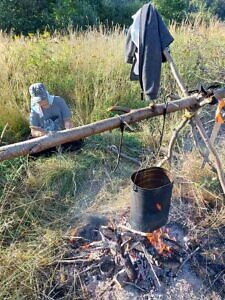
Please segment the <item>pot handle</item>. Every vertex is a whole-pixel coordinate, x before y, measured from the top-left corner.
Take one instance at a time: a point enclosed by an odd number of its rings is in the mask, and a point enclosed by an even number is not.
[[[133,190],[134,192],[138,192],[138,188],[137,185],[134,184],[133,186]]]

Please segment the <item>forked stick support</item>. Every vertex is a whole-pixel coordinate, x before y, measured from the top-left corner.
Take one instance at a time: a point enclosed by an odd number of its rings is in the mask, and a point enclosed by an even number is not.
[[[225,179],[221,161],[219,156],[215,148],[211,142],[209,138],[208,138],[202,123],[197,114],[194,114],[193,117],[194,120],[197,128],[208,150],[212,155],[214,159],[215,163],[215,167],[217,171],[218,176],[224,195],[225,193]],[[170,66],[171,70],[172,73],[180,89],[184,96],[189,96],[188,91],[183,82],[174,62],[172,57],[169,52],[167,48],[163,51],[163,52]]]

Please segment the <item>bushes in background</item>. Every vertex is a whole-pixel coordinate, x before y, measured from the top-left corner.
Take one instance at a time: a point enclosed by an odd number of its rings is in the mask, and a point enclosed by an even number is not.
[[[32,0],[0,0],[0,29],[5,30],[8,32],[12,31],[17,34],[21,33],[26,34],[38,31],[42,32],[47,29],[48,31],[61,30],[66,30],[72,27],[85,29],[89,26],[97,25],[101,23],[105,25],[119,24],[122,26],[129,26],[132,21],[131,17],[143,4],[149,2],[144,0]],[[215,0],[211,1],[205,0],[152,0],[164,18],[167,22],[174,20],[180,22],[188,17],[189,13],[201,13],[203,17],[208,16],[208,12],[215,14],[223,20],[225,16],[224,0]]]

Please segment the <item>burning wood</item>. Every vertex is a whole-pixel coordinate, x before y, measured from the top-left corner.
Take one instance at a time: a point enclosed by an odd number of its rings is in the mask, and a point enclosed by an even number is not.
[[[131,299],[143,299],[143,294],[151,295],[150,299],[162,299],[157,297],[165,294],[165,291],[169,291],[183,279],[187,276],[191,279],[184,284],[184,288],[190,288],[193,293],[193,287],[191,282],[198,281],[198,290],[204,287],[205,271],[209,277],[209,269],[211,273],[210,278],[211,282],[209,286],[217,286],[224,281],[224,270],[219,266],[215,266],[213,270],[207,263],[201,250],[202,246],[189,244],[189,239],[184,235],[187,233],[181,224],[175,223],[170,223],[166,226],[147,234],[142,234],[130,228],[127,219],[127,214],[122,214],[121,219],[112,222],[105,219],[101,222],[89,223],[71,232],[71,236],[66,237],[67,242],[66,251],[63,257],[49,265],[49,270],[43,272],[53,279],[49,294],[56,300],[55,295],[66,293],[69,290],[74,291],[78,299]],[[201,271],[204,277],[200,279],[191,270],[193,264]],[[132,290],[133,296],[127,292]]]
[[[147,234],[147,238],[154,247],[155,247],[159,254],[166,255],[169,253],[170,255],[172,251],[172,247],[168,246],[163,240],[162,238],[165,236],[165,237],[169,237],[168,235],[168,231],[169,230],[165,229],[164,230],[160,228],[161,229],[156,230],[152,233]]]
[[[121,226],[121,224],[109,223],[105,225],[93,226],[92,228],[88,225],[84,228],[75,231],[76,236],[72,235],[68,240],[71,249],[70,253],[71,259],[67,258],[59,260],[56,264],[65,265],[64,270],[67,284],[74,281],[74,271],[80,279],[76,286],[79,290],[82,281],[86,286],[91,297],[95,297],[101,282],[105,282],[107,290],[111,289],[119,285],[121,288],[127,286],[134,288],[140,293],[145,293],[153,290],[160,291],[169,279],[173,277],[176,273],[181,264],[180,258],[184,252],[180,245],[179,251],[176,250],[177,246],[172,244],[172,246],[167,244],[166,238],[170,241],[175,240],[169,237],[168,229],[162,228],[144,236],[125,229],[130,225]],[[87,236],[96,238],[92,240],[87,241]],[[93,288],[93,278],[96,282]],[[86,234],[82,238],[82,232]],[[101,295],[105,294],[101,290]],[[89,233],[86,232],[88,227]]]

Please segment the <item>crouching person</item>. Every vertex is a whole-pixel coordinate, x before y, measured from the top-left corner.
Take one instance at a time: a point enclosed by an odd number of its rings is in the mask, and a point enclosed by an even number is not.
[[[50,132],[54,132],[62,130],[69,129],[74,127],[73,123],[71,119],[72,115],[70,110],[67,105],[64,99],[58,96],[54,96],[49,94],[46,88],[43,83],[34,83],[29,87],[29,91],[31,98],[30,126],[32,138],[44,136]],[[62,151],[74,151],[79,149],[82,145],[82,141],[80,139],[79,141],[69,142],[61,145]],[[56,151],[56,147],[42,151],[40,154],[50,154]]]

